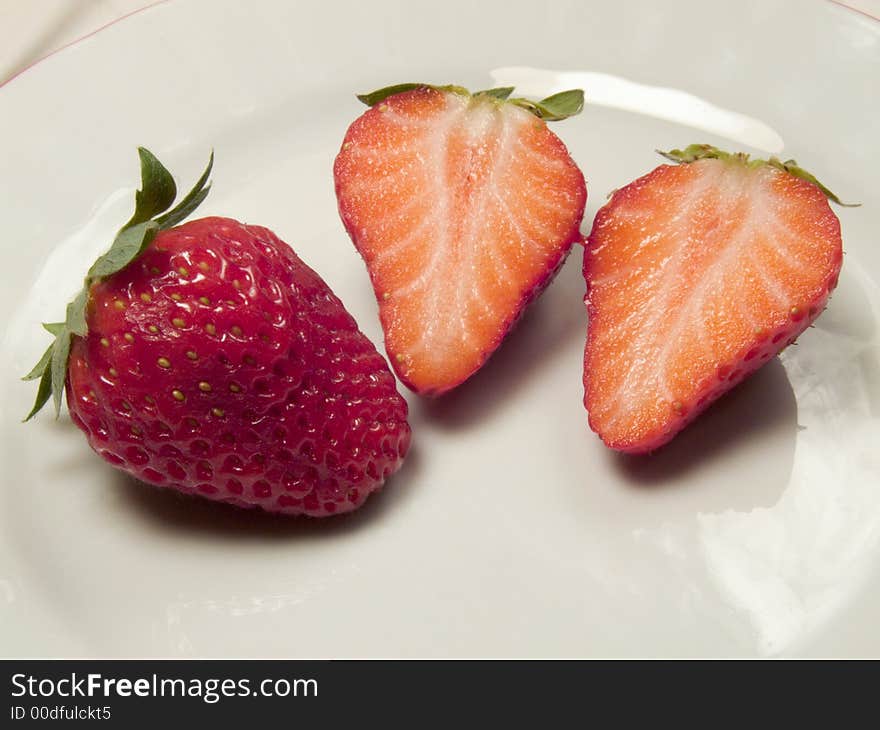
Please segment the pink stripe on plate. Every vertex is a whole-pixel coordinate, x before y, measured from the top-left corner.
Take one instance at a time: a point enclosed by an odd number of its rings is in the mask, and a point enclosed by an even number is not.
[[[32,62],[16,72],[11,76],[0,83],[0,89],[41,62],[70,47],[92,36],[117,23],[152,7],[168,2],[168,0],[156,0],[146,5],[129,12],[72,41],[69,42]]]

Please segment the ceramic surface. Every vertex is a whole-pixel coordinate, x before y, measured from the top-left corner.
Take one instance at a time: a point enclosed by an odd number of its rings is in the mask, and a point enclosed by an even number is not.
[[[877,655],[880,643],[874,624],[880,608],[880,246],[880,152],[873,129],[879,114],[880,22],[828,2],[624,3],[396,2],[349,3],[192,0],[166,3],[138,13],[52,56],[0,89],[0,207],[4,224],[4,285],[0,290],[0,374],[6,386],[0,405],[0,654],[8,656],[658,656]],[[585,231],[608,193],[661,163],[654,151],[698,141],[796,158],[858,209],[840,209],[846,255],[839,287],[816,326],[653,457],[622,457],[606,449],[588,429],[582,400],[581,363],[586,324],[580,249],[486,367],[469,382],[439,401],[423,401],[408,393],[415,444],[403,470],[355,516],[327,521],[289,521],[188,500],[131,482],[95,457],[66,417],[19,424],[32,398],[32,385],[18,382],[48,342],[37,322],[55,320],[86,267],[128,215],[137,174],[135,146],[147,145],[188,184],[214,148],[215,188],[201,211],[270,226],[324,276],[375,343],[382,337],[368,277],[336,213],[330,166],[348,125],[363,109],[353,95],[408,79],[479,87],[513,81],[536,96],[582,82],[590,102],[581,116],[555,125],[588,180]]]

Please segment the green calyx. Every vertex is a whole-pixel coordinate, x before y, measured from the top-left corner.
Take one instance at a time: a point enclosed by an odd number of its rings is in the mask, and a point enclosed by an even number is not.
[[[509,103],[527,110],[540,119],[547,121],[559,121],[576,115],[582,111],[584,104],[584,92],[580,89],[573,89],[557,93],[538,101],[521,98],[509,98],[515,87],[502,87],[474,92],[472,93],[460,86],[451,85],[439,86],[421,83],[404,83],[386,87],[367,94],[356,96],[360,101],[371,107],[381,103],[391,96],[420,88],[429,88],[476,98],[483,97],[494,99],[501,103]]]
[[[142,185],[135,195],[135,210],[131,218],[117,233],[110,248],[93,263],[86,275],[82,289],[67,306],[65,321],[42,325],[55,338],[35,366],[22,380],[26,381],[39,379],[38,391],[33,407],[23,421],[28,421],[39,412],[51,396],[57,418],[59,414],[66,377],[72,335],[87,336],[86,311],[90,288],[93,284],[120,271],[141,255],[160,230],[171,228],[184,220],[204,201],[210,189],[209,177],[213,164],[213,151],[203,173],[192,189],[175,207],[171,208],[177,196],[176,184],[170,173],[149,150],[139,146]]]
[[[705,159],[715,159],[743,164],[753,168],[768,165],[806,181],[816,185],[827,198],[836,204],[846,207],[857,207],[861,204],[853,204],[843,203],[838,196],[823,184],[812,174],[798,165],[794,159],[783,161],[773,155],[768,159],[750,159],[750,155],[742,152],[730,153],[707,144],[691,144],[683,150],[675,149],[666,152],[657,150],[658,154],[669,160],[678,164],[686,164]]]

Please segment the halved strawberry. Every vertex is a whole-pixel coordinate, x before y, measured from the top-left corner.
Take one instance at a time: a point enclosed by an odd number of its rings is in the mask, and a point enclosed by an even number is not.
[[[373,107],[350,126],[333,170],[340,213],[349,235],[366,262],[376,294],[390,360],[402,381],[418,393],[437,396],[463,382],[484,364],[529,303],[550,282],[576,240],[586,200],[585,180],[558,137],[548,129],[545,120],[561,119],[581,111],[582,91],[564,92],[539,102],[508,98],[513,88],[497,89],[471,94],[462,88],[404,84],[358,98]]]
[[[584,363],[585,402],[591,426],[608,446],[625,452],[646,452],[663,445],[708,405],[794,341],[822,311],[837,280],[843,257],[839,222],[825,198],[840,201],[792,160],[749,160],[747,155],[726,153],[706,145],[693,145],[664,155],[681,166],[664,165],[614,193],[596,217],[585,252],[584,267],[590,321]]]

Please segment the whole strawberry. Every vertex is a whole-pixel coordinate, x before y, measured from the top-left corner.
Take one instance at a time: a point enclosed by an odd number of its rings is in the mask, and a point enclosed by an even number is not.
[[[613,193],[609,202],[597,213],[585,252],[584,265],[589,323],[584,369],[585,402],[591,426],[608,446],[626,452],[647,452],[662,446],[713,402],[793,342],[821,314],[837,281],[843,258],[840,225],[827,200],[841,201],[792,160],[751,160],[744,153],[731,154],[704,144],[663,154],[678,165],[664,165]]]
[[[484,365],[528,306],[553,279],[577,239],[587,194],[583,176],[562,142],[545,123],[578,114],[583,105],[583,91],[571,89],[537,102],[511,97],[512,87],[470,93],[462,87],[403,84],[358,97],[371,108],[350,126],[334,166],[335,185],[342,222],[366,263],[376,295],[389,358],[401,380],[418,394],[437,397],[462,383]]]
[[[57,338],[29,377],[42,379],[31,418],[53,394],[57,411],[66,379],[68,409],[74,422],[85,432],[92,448],[110,463],[145,482],[245,507],[257,506],[271,512],[325,516],[354,510],[399,467],[411,442],[406,405],[385,362],[321,278],[269,230],[223,218],[207,218],[174,227],[205,198],[210,165],[191,193],[172,212],[164,213],[177,195],[172,178],[149,151],[141,149],[143,189],[138,192],[136,214],[90,271],[83,291],[68,307],[67,322],[46,326]]]

